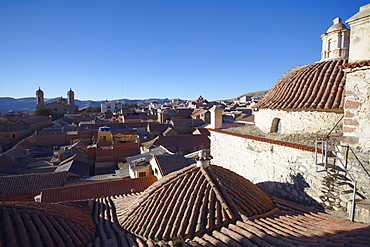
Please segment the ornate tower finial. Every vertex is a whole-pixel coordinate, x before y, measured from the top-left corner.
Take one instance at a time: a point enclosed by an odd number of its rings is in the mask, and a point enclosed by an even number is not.
[[[322,41],[322,56],[321,61],[337,59],[348,59],[349,51],[349,37],[350,31],[345,24],[343,24],[341,18],[338,17],[333,20],[333,24],[327,31],[327,32],[321,35]]]

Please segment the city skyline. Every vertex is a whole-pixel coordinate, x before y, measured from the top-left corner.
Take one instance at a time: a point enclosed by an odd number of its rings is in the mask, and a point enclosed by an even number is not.
[[[282,1],[166,1],[25,1],[9,2],[1,1],[0,16],[0,30],[3,37],[0,41],[0,67],[2,71],[0,75],[1,97],[23,98],[35,96],[35,91],[40,87],[48,98],[64,96],[71,87],[76,94],[76,99],[85,100],[98,100],[166,98],[195,99],[200,95],[209,100],[233,98],[245,93],[270,89],[282,75],[296,65],[309,64],[320,61],[321,43],[320,36],[331,26],[333,18],[340,17],[345,21],[358,11],[359,7],[369,2],[363,1],[312,1],[308,2]]]

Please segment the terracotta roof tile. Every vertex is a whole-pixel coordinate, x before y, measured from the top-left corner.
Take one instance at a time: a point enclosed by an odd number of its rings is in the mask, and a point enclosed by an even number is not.
[[[82,184],[70,185],[70,186],[51,189],[42,190],[42,202],[56,202],[65,201],[80,200],[111,196],[127,194],[134,192],[139,192],[143,191],[157,180],[155,176],[151,176],[149,177],[140,178],[134,179],[125,179],[105,181],[86,183]]]
[[[188,235],[180,236],[168,242],[142,238],[127,231],[127,227],[121,228],[118,222],[122,217],[126,217],[127,207],[132,209],[135,205],[144,203],[142,196],[148,192],[146,191],[136,195],[120,196],[113,198],[100,198],[95,201],[94,206],[93,218],[99,230],[96,238],[90,246],[96,246],[112,244],[119,246],[173,246],[177,239],[183,241],[182,246],[282,246],[357,246],[367,246],[370,241],[370,225],[355,223],[333,216],[309,210],[289,201],[273,198],[274,202],[281,210],[272,215],[257,219],[249,219],[239,220],[216,229],[192,237]],[[141,212],[134,211],[143,219],[136,225],[131,222],[136,228],[158,238],[169,231],[178,232],[178,227],[174,230],[175,226],[183,225],[185,230],[191,221],[184,220],[183,214],[176,218],[177,224],[166,219],[167,225],[163,225],[158,221],[162,216],[167,218],[171,210],[157,210],[154,215],[158,218],[152,229],[144,228],[150,226],[145,224],[151,210],[147,210],[143,207]],[[166,192],[162,190],[157,196],[165,200],[162,205],[167,205],[168,197],[182,199],[182,195],[192,195],[193,192],[172,189]],[[170,179],[165,177],[165,182],[160,180],[147,189],[154,192],[171,182],[181,174],[169,174]],[[204,205],[215,207],[215,194],[210,197],[205,193],[201,200]],[[199,183],[201,176],[197,173],[182,179],[181,186],[188,184],[190,178]],[[176,201],[184,211],[189,208],[189,204],[198,201],[190,198],[185,204],[181,199]],[[334,223],[345,230],[330,231],[330,226]],[[195,184],[193,190],[197,189]],[[213,197],[212,201],[207,200]]]
[[[161,172],[162,176],[164,176],[170,173],[181,169],[188,166],[189,165],[186,158],[181,154],[169,155],[171,154],[163,154],[161,155],[155,155],[154,157],[159,168]]]
[[[270,109],[343,109],[343,93],[345,81],[345,74],[339,67],[347,62],[347,60],[332,60],[330,61],[320,62],[305,66],[286,75],[279,80],[269,91],[266,95],[255,107],[261,109],[269,108]]]
[[[170,151],[176,153],[182,150],[191,150],[208,149],[210,145],[210,141],[208,137],[205,135],[179,135],[175,136],[159,136],[152,140],[147,142],[143,143],[143,146],[150,148],[154,146],[157,147],[162,146],[169,150]]]
[[[172,173],[168,176],[155,183],[144,192],[131,207],[121,214],[119,218],[121,223],[124,228],[131,232],[149,239],[158,241],[163,240],[167,241],[177,236],[193,236],[222,227],[238,219],[252,217],[256,215],[274,211],[275,208],[271,200],[256,186],[249,182],[243,183],[245,179],[230,171],[216,166],[210,166],[206,168],[200,168],[193,165]],[[252,200],[246,198],[253,196]],[[240,202],[243,199],[244,205]],[[172,225],[171,229],[167,228]]]
[[[10,169],[12,169],[14,163],[14,159],[11,157],[10,157],[3,153],[4,154],[0,154],[0,172],[2,172],[6,171]]]
[[[61,246],[81,246],[86,244],[93,240],[95,229],[94,224],[90,216],[90,209],[87,202],[82,202],[77,206],[70,204],[46,204],[34,202],[0,202],[0,209],[1,213],[0,222],[0,235],[2,236],[0,244],[3,246],[52,246],[56,245]]]
[[[4,176],[0,177],[0,198],[4,197],[8,197],[22,195],[26,195],[39,194],[43,188],[44,189],[64,186],[68,181],[68,172],[51,173],[37,173],[21,175],[8,176]]]
[[[343,65],[339,67],[342,69],[351,68],[355,68],[367,66],[370,66],[370,60],[365,60],[367,61],[363,61],[350,63],[343,64]]]

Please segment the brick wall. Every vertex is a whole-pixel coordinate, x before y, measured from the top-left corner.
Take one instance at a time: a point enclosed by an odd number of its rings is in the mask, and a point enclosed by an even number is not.
[[[358,70],[347,73],[347,78],[345,87],[346,93],[344,108],[345,110],[343,132],[343,144],[349,145],[361,152],[365,154],[369,154],[367,158],[369,158],[370,152],[370,119],[369,115],[370,111],[370,100],[369,96],[370,90],[370,69],[366,70]]]

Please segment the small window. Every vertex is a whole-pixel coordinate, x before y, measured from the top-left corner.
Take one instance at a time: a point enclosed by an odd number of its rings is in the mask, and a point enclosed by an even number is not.
[[[274,118],[276,119],[273,119],[270,131],[272,133],[276,133],[281,132],[281,122],[279,118]]]
[[[139,172],[139,177],[146,177],[146,172]]]
[[[14,133],[12,133],[12,139],[15,139],[16,138],[16,134]]]
[[[156,174],[158,174],[158,169],[156,167],[154,170],[154,174],[158,175]]]

